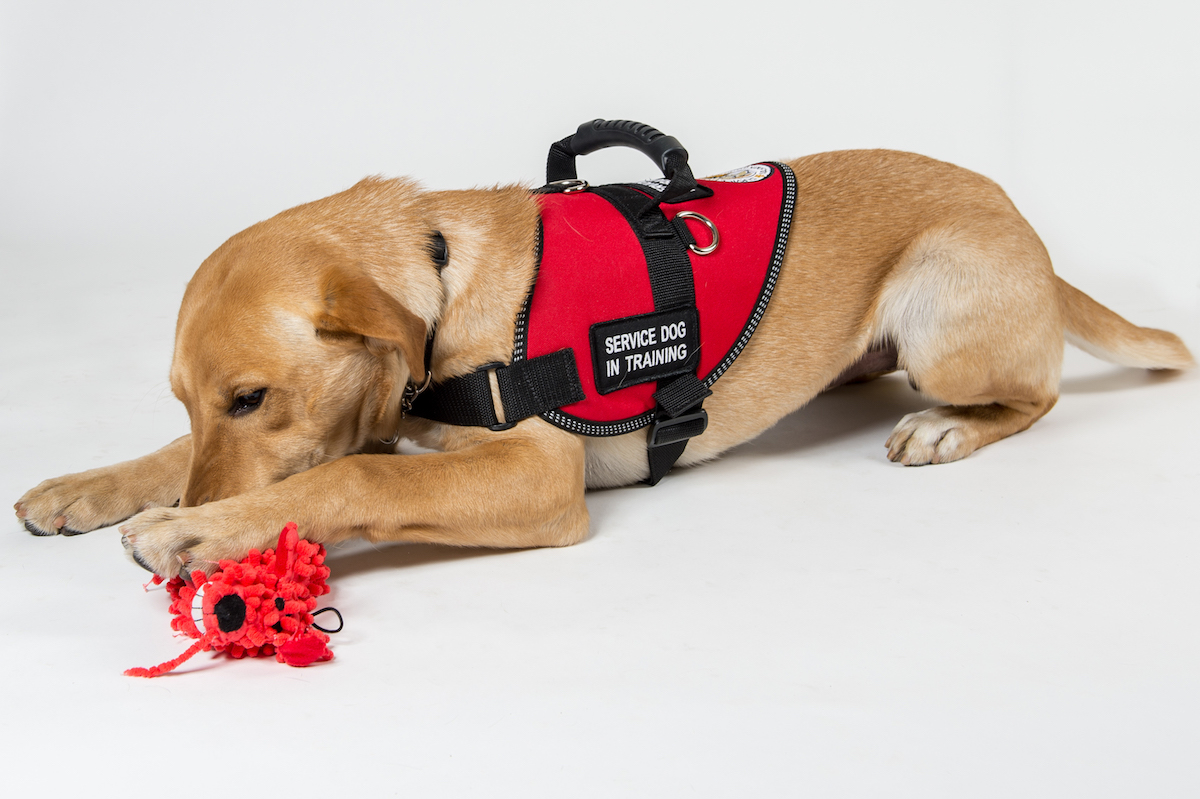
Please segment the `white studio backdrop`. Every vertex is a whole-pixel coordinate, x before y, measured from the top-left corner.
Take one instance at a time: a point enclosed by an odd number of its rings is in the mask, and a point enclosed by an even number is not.
[[[972,168],[999,181],[1043,236],[1060,271],[1070,277],[1089,271],[1134,274],[1174,300],[1193,300],[1200,275],[1199,155],[1194,141],[1200,121],[1199,5],[1185,2],[757,2],[458,3],[378,2],[309,3],[0,2],[0,242],[132,248],[170,242],[192,261],[171,265],[185,273],[229,235],[286,207],[340,190],[367,174],[410,175],[437,189],[542,181],[546,148],[594,117],[638,119],[680,138],[700,175],[760,159],[786,158],[829,149],[883,147],[916,151]],[[653,175],[654,165],[634,152],[605,152],[586,159],[580,169],[595,182]]]
[[[146,596],[112,529],[74,538],[27,536],[13,516],[0,532],[0,582],[12,601],[0,632],[7,789],[13,796],[125,796],[133,789],[211,796],[215,762],[225,783],[300,778],[311,793],[353,796],[1175,797],[1195,794],[1200,700],[1195,518],[1197,373],[1164,377],[1113,367],[1068,348],[1062,402],[1032,430],[952,465],[910,470],[886,461],[882,444],[897,418],[928,405],[898,376],[822,396],[750,446],[658,485],[590,494],[593,536],[581,547],[496,554],[415,546],[340,548],[333,558],[336,604],[348,620],[329,667],[293,671],[275,663],[194,659],[177,677],[141,683],[120,673],[179,655],[161,595]],[[998,180],[1040,234],[1065,279],[1138,323],[1173,329],[1200,352],[1200,47],[1200,6],[1193,2],[602,2],[0,2],[0,481],[0,496],[10,503],[41,479],[142,455],[187,430],[187,416],[167,386],[175,313],[188,277],[230,235],[285,208],[341,190],[368,174],[412,175],[434,190],[542,181],[548,145],[591,118],[635,118],[681,139],[699,176],[758,160],[862,146],[911,150],[960,164]],[[579,161],[593,183],[651,177],[655,165],[634,151],[608,150]],[[271,770],[300,756],[304,773]],[[237,708],[255,715],[231,735]]]

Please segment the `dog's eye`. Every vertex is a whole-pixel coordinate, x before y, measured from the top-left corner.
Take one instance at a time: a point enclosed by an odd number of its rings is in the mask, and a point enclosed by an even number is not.
[[[237,396],[234,400],[229,412],[232,415],[237,416],[246,414],[254,410],[260,406],[263,400],[266,389],[258,389],[258,390],[245,394]]]

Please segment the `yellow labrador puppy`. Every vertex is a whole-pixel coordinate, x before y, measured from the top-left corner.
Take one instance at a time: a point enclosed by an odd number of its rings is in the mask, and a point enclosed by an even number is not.
[[[304,537],[329,544],[349,537],[487,547],[561,546],[579,542],[589,532],[585,488],[633,483],[647,478],[647,430],[588,438],[533,415],[514,425],[456,426],[413,417],[403,407],[430,371],[434,385],[488,365],[513,362],[514,331],[538,266],[539,202],[525,187],[431,193],[406,180],[367,179],[339,194],[289,210],[233,236],[203,263],[187,287],[179,316],[169,382],[189,412],[191,433],[140,459],[43,482],[16,503],[17,516],[34,535],[77,534],[123,521],[124,542],[138,562],[165,577],[271,545],[286,522],[296,521]],[[799,200],[773,294],[755,333],[704,402],[709,427],[688,443],[678,463],[696,465],[756,436],[843,377],[883,344],[934,407],[901,419],[887,442],[889,459],[908,465],[950,462],[1026,428],[1050,410],[1057,400],[1064,339],[1110,362],[1151,369],[1182,369],[1194,365],[1187,348],[1171,333],[1134,326],[1058,278],[1039,238],[1000,188],[988,179],[950,164],[899,151],[848,151],[814,155],[789,162]],[[436,453],[396,455],[397,436],[413,439]]]

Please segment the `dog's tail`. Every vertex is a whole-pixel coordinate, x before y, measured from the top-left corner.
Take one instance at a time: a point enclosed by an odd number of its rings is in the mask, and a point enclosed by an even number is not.
[[[1180,338],[1167,331],[1134,325],[1056,276],[1066,330],[1066,341],[1096,357],[1119,365],[1152,369],[1168,369],[1181,370],[1195,366],[1195,360]]]

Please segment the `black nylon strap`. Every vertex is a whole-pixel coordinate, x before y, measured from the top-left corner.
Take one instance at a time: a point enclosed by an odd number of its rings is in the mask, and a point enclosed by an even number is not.
[[[687,445],[688,441],[686,438],[680,441],[657,446],[648,447],[648,458],[650,474],[646,481],[647,485],[654,486],[666,475],[681,456]]]
[[[507,422],[514,422],[553,409],[584,400],[585,396],[578,374],[573,349],[565,348],[554,352],[528,360],[518,361],[507,367],[497,369],[498,385]]]
[[[693,373],[686,373],[670,381],[664,386],[660,385],[653,396],[659,407],[668,417],[677,417],[696,406],[713,393]]]
[[[546,173],[548,182],[563,180],[574,179],[578,177],[576,167],[575,154],[571,146],[574,134],[552,144],[548,155]]]
[[[705,432],[708,422],[707,412],[702,408],[702,401],[713,393],[693,374],[687,373],[672,380],[657,390],[653,396],[658,404],[656,411],[656,422],[651,426],[648,438],[648,461],[650,473],[647,481],[649,485],[656,485],[667,473],[683,453],[689,440]]]
[[[527,360],[518,361],[510,365],[489,364],[470,374],[450,379],[437,384],[416,398],[411,413],[418,417],[461,426],[483,426],[496,429],[507,428],[528,417],[585,399],[572,350],[568,348]],[[488,373],[495,368],[505,421],[501,423],[495,412]]]
[[[458,377],[436,384],[414,399],[411,415],[418,417],[455,425],[492,427],[500,423],[494,410],[488,375],[486,370]]]
[[[693,274],[687,248],[694,240],[682,220],[667,220],[660,208],[658,198],[648,197],[637,189],[625,186],[602,186],[591,189],[623,214],[637,235],[646,259],[655,311],[685,306],[694,308],[696,304]],[[701,407],[703,399],[712,394],[693,373],[686,373],[667,381],[660,380],[654,396],[658,404],[655,414],[656,421],[648,435],[649,485],[657,484],[683,453],[689,439],[705,431],[708,417]]]
[[[679,227],[670,223],[654,201],[637,190],[621,186],[602,186],[591,189],[624,215],[638,236],[647,264],[655,310],[664,310],[681,306],[695,306],[695,297],[692,270],[686,247],[687,243],[680,238]]]

